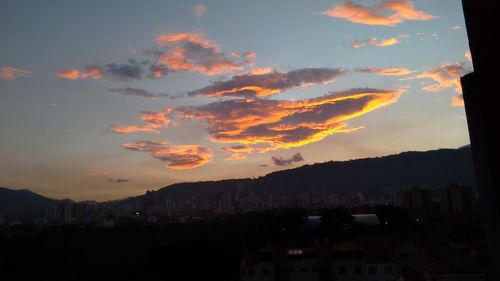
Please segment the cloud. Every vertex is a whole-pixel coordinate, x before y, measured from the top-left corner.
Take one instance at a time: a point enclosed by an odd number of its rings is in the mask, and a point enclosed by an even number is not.
[[[285,159],[281,157],[272,157],[273,163],[278,166],[288,166],[298,162],[305,161],[300,153],[297,153],[292,156],[292,157]]]
[[[467,62],[459,62],[455,63],[445,63],[425,71],[415,76],[400,79],[400,80],[421,79],[430,79],[435,80],[433,84],[422,87],[422,91],[434,93],[442,91],[448,88],[454,88],[455,92],[460,93],[462,92],[461,88],[460,77],[470,72],[470,69],[466,68],[465,63]]]
[[[459,96],[454,96],[452,97],[451,106],[454,107],[460,107],[464,106],[464,102],[463,95],[457,95]]]
[[[76,80],[92,78],[93,79],[99,79],[103,77],[103,72],[100,66],[90,65],[85,67],[82,71],[80,71],[76,69],[71,69],[57,72],[56,75],[61,78],[69,80]]]
[[[194,13],[197,18],[202,18],[206,12],[207,10],[206,6],[202,5],[203,4],[199,4],[195,6],[193,10]]]
[[[271,67],[256,67],[244,72],[237,75],[256,75],[267,74],[271,73],[275,71],[275,69]]]
[[[108,181],[114,183],[123,183],[131,181],[129,179],[117,178],[108,178]]]
[[[412,73],[414,72],[406,68],[398,67],[378,68],[371,68],[365,67],[367,68],[356,68],[355,70],[356,72],[365,73],[376,74],[384,76],[402,76],[407,75]]]
[[[106,177],[110,176],[110,172],[106,171],[95,171],[97,172],[92,172],[87,174],[88,176],[93,177]]]
[[[379,5],[371,7],[356,4],[350,1],[346,1],[333,7],[329,10],[321,12],[322,15],[344,19],[351,22],[369,25],[395,26],[406,21],[428,21],[437,17],[415,9],[412,1],[408,0],[387,0],[381,2]]]
[[[127,126],[119,125],[112,126],[111,130],[116,133],[123,134],[133,133],[137,132],[152,133],[158,134],[159,133],[158,129],[163,127],[167,127],[171,122],[169,115],[172,110],[171,108],[166,108],[160,112],[146,111],[142,111],[140,119],[147,123],[141,126],[135,125],[131,125]]]
[[[221,150],[232,154],[228,157],[224,159],[226,160],[241,160],[246,158],[245,154],[251,154],[254,150],[254,148],[248,145],[237,145],[235,146],[225,147]]]
[[[28,76],[32,73],[31,72],[26,70],[16,68],[8,66],[2,66],[0,69],[0,79],[10,80],[14,80],[19,77],[23,77]]]
[[[354,48],[361,48],[370,46],[381,47],[385,47],[392,46],[398,44],[402,42],[402,39],[407,38],[406,36],[402,37],[401,36],[397,37],[392,37],[385,39],[380,39],[380,40],[375,37],[365,40],[356,40],[351,43],[351,47]]]
[[[147,77],[155,79],[158,79],[168,75],[170,73],[170,69],[164,65],[158,63],[154,63],[152,64],[151,64],[148,70],[149,70],[149,73]]]
[[[180,118],[200,120],[206,124],[208,132],[212,141],[224,143],[232,143],[249,146],[260,152],[264,152],[282,148],[299,147],[314,142],[320,141],[329,135],[341,132],[349,132],[360,128],[347,128],[347,121],[351,119],[365,114],[376,109],[396,102],[402,91],[390,91],[365,88],[363,89],[354,89],[342,92],[334,92],[322,97],[294,101],[262,99],[239,99],[225,100],[202,106],[181,107],[175,110],[175,115]]]
[[[117,79],[123,81],[128,81],[141,80],[144,72],[143,67],[148,62],[139,63],[132,59],[129,59],[127,64],[107,64],[105,68],[105,73],[112,77],[112,78]]]
[[[458,25],[453,25],[455,26],[450,26],[450,29],[454,31],[456,31],[462,29],[462,26]]]
[[[129,59],[126,64],[117,64],[111,63],[103,66],[99,65],[90,65],[86,66],[83,70],[73,69],[66,70],[57,72],[56,75],[61,78],[71,80],[79,80],[91,78],[94,79],[106,78],[110,80],[127,81],[132,81],[141,80],[144,73],[143,67],[149,63],[148,61],[144,61],[140,63],[133,59]]]
[[[465,51],[464,55],[469,61],[473,61],[472,60],[471,52],[469,51]]]
[[[217,44],[212,41],[205,39],[202,35],[193,33],[179,33],[177,34],[162,34],[155,39],[155,42],[166,49],[167,53],[157,52],[157,65],[164,66],[177,71],[185,71],[196,72],[210,76],[243,70],[245,65],[250,65],[253,58],[244,57],[244,61],[238,61],[222,52]]]
[[[138,141],[139,142],[128,143],[121,145],[125,148],[131,150],[148,152],[155,158],[168,163],[166,167],[171,170],[181,170],[198,168],[210,162],[213,156],[213,154],[211,150],[205,147],[198,145],[170,145],[166,142]]]
[[[227,80],[217,81],[207,87],[187,93],[190,96],[224,97],[227,96],[231,97],[248,98],[263,97],[279,93],[289,89],[308,86],[315,84],[332,82],[338,77],[345,74],[346,70],[338,68],[304,68],[295,70],[285,73],[281,73],[276,71],[260,74],[247,73],[236,75]]]
[[[129,87],[124,88],[108,89],[109,92],[114,92],[118,93],[122,95],[135,96],[142,97],[154,100],[154,99],[159,98],[165,98],[174,99],[179,97],[181,96],[176,95],[172,95],[164,93],[155,93],[149,92],[145,90]]]

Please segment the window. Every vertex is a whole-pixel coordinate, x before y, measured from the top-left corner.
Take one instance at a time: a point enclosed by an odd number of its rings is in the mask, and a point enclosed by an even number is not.
[[[346,268],[344,267],[339,267],[338,269],[338,273],[341,274],[346,274]]]
[[[384,266],[384,272],[386,275],[390,275],[394,274],[394,267],[392,266]]]
[[[249,269],[248,272],[248,276],[255,276],[255,269]]]
[[[264,277],[265,276],[270,276],[270,269],[263,269],[262,273]]]
[[[301,267],[301,269],[300,267],[298,271],[301,272],[308,272],[309,271],[308,268],[304,267]]]
[[[357,274],[362,274],[362,268],[358,266],[357,265],[354,269],[354,272]]]
[[[378,268],[375,266],[369,266],[368,269],[368,274],[371,275],[376,275],[378,272]]]

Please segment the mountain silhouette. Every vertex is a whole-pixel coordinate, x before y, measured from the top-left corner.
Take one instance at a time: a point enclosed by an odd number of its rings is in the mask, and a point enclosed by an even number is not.
[[[214,199],[228,193],[252,193],[256,194],[271,193],[281,195],[292,195],[298,193],[312,191],[342,192],[359,191],[369,193],[376,192],[382,189],[397,190],[405,187],[420,186],[437,186],[455,183],[476,187],[470,146],[464,146],[457,149],[443,149],[421,152],[405,152],[398,154],[380,157],[343,161],[332,161],[307,165],[291,169],[274,172],[258,178],[251,178],[212,181],[177,183],[146,194],[114,201],[108,203],[123,204],[147,204],[152,193],[156,199],[183,200],[190,198],[201,198]],[[64,201],[45,197],[27,190],[13,190],[0,187],[0,212],[54,206]]]
[[[154,194],[155,199],[184,200],[188,198],[216,198],[228,192],[235,192],[242,193],[251,192],[256,194],[263,193],[270,193],[282,195],[312,191],[344,192],[359,191],[370,193],[385,189],[399,190],[404,187],[423,186],[434,187],[454,183],[476,187],[470,146],[466,146],[456,149],[441,149],[423,152],[404,152],[399,154],[380,157],[343,161],[333,161],[303,166],[296,168],[274,172],[258,178],[233,179],[229,180],[195,182],[174,184],[149,193],[145,195],[123,199],[116,203],[129,204],[147,203],[148,195]]]
[[[49,198],[43,196],[25,189],[19,190],[14,190],[6,188],[0,187],[0,212],[13,211],[23,210],[37,208],[46,208],[52,206],[56,206],[62,201]]]

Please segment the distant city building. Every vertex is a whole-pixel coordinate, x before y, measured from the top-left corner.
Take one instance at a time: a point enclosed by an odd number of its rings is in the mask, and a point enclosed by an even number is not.
[[[470,188],[466,186],[453,185],[449,185],[442,188],[440,192],[441,204],[441,209],[443,213],[452,213],[465,212],[473,208],[473,196],[472,192]]]

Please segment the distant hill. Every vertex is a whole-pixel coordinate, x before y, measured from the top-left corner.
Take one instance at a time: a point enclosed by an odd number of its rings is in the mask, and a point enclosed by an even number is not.
[[[444,149],[422,152],[405,152],[394,155],[345,161],[333,161],[303,166],[296,168],[274,172],[262,177],[251,179],[250,178],[186,183],[178,183],[154,191],[155,197],[173,200],[182,200],[190,198],[216,198],[230,191],[251,192],[256,194],[271,193],[285,195],[315,190],[320,191],[338,192],[359,191],[370,193],[383,189],[392,189],[397,190],[403,187],[420,186],[436,186],[453,183],[468,185],[475,187],[475,181],[470,146],[466,146],[456,149]],[[13,190],[5,188],[0,188],[0,212],[37,207],[46,207],[56,205],[63,201],[48,198],[27,190]],[[119,200],[113,202],[119,204],[147,204],[147,195],[142,195]]]
[[[436,186],[453,183],[476,186],[470,146],[465,146],[457,149],[444,149],[422,152],[404,152],[399,154],[381,157],[344,161],[333,161],[302,166],[297,168],[274,172],[262,177],[254,179],[241,179],[173,184],[155,191],[155,198],[167,198],[173,200],[181,200],[191,197],[204,197],[213,198],[232,190],[240,192],[290,194],[312,190],[337,192],[360,191],[369,193],[384,189],[399,189],[403,187],[420,186]],[[147,199],[145,195],[119,200],[120,203],[138,203]]]
[[[12,211],[25,210],[35,208],[43,208],[51,206],[55,206],[61,202],[61,201],[45,197],[25,189],[21,190],[14,190],[0,187],[0,212]]]

